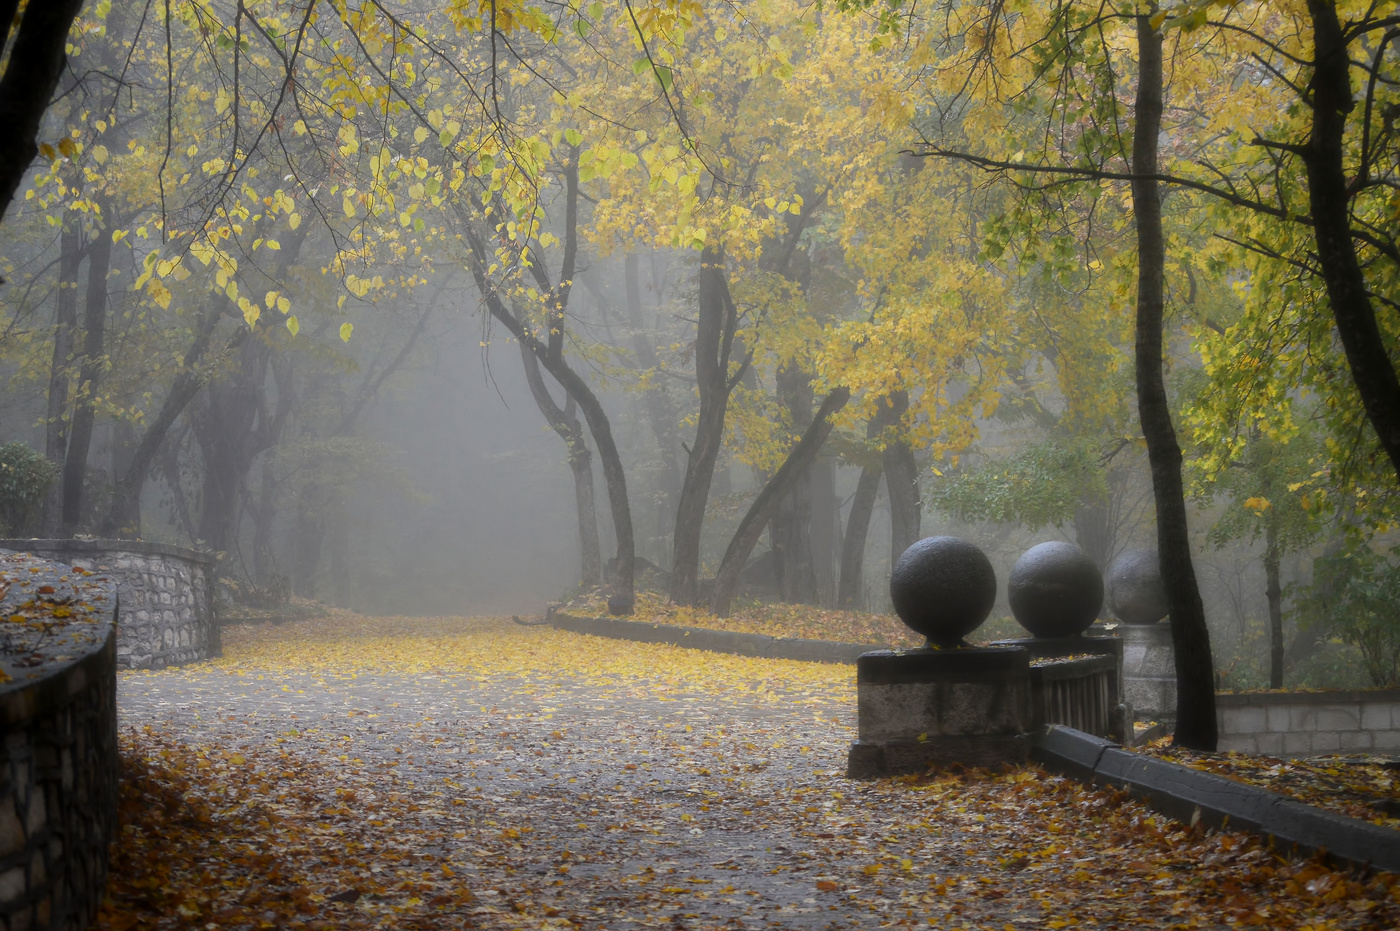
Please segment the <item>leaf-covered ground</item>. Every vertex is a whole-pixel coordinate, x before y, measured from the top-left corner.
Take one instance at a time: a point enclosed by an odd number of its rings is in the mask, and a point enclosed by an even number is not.
[[[671,603],[666,595],[654,592],[639,591],[631,620],[775,636],[887,645],[892,648],[912,648],[922,646],[926,639],[916,634],[894,616],[824,609],[812,606],[777,603],[756,603],[736,606],[730,617],[717,617],[704,609]],[[606,616],[607,591],[600,589],[575,599],[564,607],[565,612],[586,616]]]
[[[1393,875],[1356,879],[1312,863],[1282,862],[1249,837],[1187,829],[1120,797],[1029,769],[998,773],[945,773],[923,780],[849,782],[841,776],[854,722],[854,690],[849,667],[756,660],[594,638],[482,619],[364,619],[341,615],[320,620],[226,630],[225,659],[179,670],[123,674],[119,686],[126,774],[121,831],[102,928],[944,928],[1139,927],[1391,928],[1400,926],[1400,884]]]
[[[1400,768],[1390,761],[1368,756],[1333,756],[1308,759],[1281,759],[1237,753],[1205,753],[1174,748],[1163,741],[1142,750],[1160,757],[1271,790],[1337,813],[1400,829]]]

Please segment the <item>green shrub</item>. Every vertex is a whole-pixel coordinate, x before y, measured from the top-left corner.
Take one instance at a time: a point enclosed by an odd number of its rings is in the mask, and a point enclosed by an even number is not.
[[[0,446],[0,533],[9,536],[25,536],[36,532],[43,502],[49,489],[59,476],[59,468],[48,459],[25,444],[17,442]]]
[[[1400,546],[1388,552],[1377,552],[1366,545],[1352,550],[1320,557],[1314,563],[1314,582],[1299,600],[1305,623],[1329,633],[1335,638],[1359,651],[1366,674],[1372,685],[1379,687],[1400,685]]]

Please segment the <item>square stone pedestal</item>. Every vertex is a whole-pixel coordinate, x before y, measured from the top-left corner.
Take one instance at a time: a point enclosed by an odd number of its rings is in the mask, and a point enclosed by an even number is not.
[[[1169,623],[1165,620],[1151,625],[1122,624],[1116,629],[1123,642],[1123,673],[1125,698],[1132,707],[1138,720],[1159,722],[1169,729],[1175,723],[1177,691],[1174,651]]]
[[[850,749],[847,775],[852,778],[869,778],[922,772],[930,765],[996,766],[1027,761],[1032,713],[1028,650],[1018,647],[898,650],[863,653],[857,661],[858,711],[858,739]]]

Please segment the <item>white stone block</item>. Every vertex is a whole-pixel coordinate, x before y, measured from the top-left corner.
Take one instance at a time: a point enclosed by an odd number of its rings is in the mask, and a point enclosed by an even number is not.
[[[1370,731],[1378,731],[1389,730],[1393,726],[1392,713],[1392,702],[1364,702],[1361,707],[1361,728]]]
[[[1358,730],[1360,726],[1360,709],[1358,705],[1350,704],[1346,705],[1329,705],[1319,706],[1316,710],[1316,726],[1319,731],[1327,730],[1341,732]]]
[[[1289,707],[1281,705],[1269,705],[1266,710],[1268,731],[1276,733],[1285,733],[1290,730],[1289,721]]]
[[[1267,731],[1267,716],[1265,708],[1254,706],[1243,707],[1228,707],[1223,709],[1222,720],[1222,732],[1229,735],[1242,734],[1250,734]]]
[[[1393,750],[1400,749],[1400,731],[1389,730],[1372,732],[1372,745],[1375,750]]]
[[[1293,732],[1309,732],[1317,730],[1316,709],[1309,705],[1295,705],[1288,707],[1288,731]]]
[[[1221,752],[1235,752],[1249,754],[1254,754],[1258,752],[1258,741],[1255,735],[1247,733],[1236,733],[1220,736],[1217,749]]]
[[[1340,750],[1370,750],[1373,746],[1373,736],[1369,731],[1359,731],[1342,732],[1339,736]]]
[[[1304,732],[1294,732],[1283,734],[1283,752],[1288,755],[1306,755],[1312,751],[1312,734]]]
[[[1337,731],[1327,730],[1320,730],[1312,733],[1312,751],[1319,753],[1336,751],[1340,749],[1340,736]]]

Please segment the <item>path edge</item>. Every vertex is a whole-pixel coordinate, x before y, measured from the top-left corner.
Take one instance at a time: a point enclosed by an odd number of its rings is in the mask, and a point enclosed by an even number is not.
[[[647,643],[654,643],[742,656],[853,665],[862,653],[890,648],[886,645],[864,644],[796,638],[788,638],[674,625],[625,620],[617,618],[576,616],[551,609],[546,614],[546,621],[556,629],[577,633]]]
[[[1031,759],[1049,770],[1091,785],[1119,788],[1163,814],[1188,824],[1247,831],[1263,838],[1275,851],[1294,856],[1321,855],[1338,866],[1400,873],[1400,831],[1316,808],[1272,791],[1176,763],[1125,750],[1115,743],[1062,725],[1048,725],[1032,736]]]

